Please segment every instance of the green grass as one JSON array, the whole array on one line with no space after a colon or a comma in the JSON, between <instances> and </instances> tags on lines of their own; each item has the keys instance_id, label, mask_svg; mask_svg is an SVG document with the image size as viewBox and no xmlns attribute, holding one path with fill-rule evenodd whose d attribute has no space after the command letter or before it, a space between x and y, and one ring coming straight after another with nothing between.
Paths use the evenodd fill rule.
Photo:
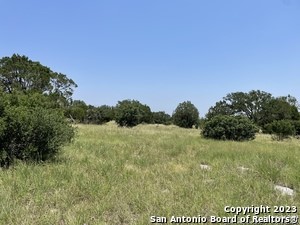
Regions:
<instances>
[{"instance_id":1,"label":"green grass","mask_svg":"<svg viewBox=\"0 0 300 225\"><path fill-rule=\"evenodd\" d=\"M19 225L26 224L57 224L61 225L78 224L135 224L139 225L148 224L150 216L209 216L213 215L224 216L231 216L224 212L224 206L228 205L237 206L266 205L270 206L281 205L294 205L300 207L300 196L284 196L274 190L274 184L280 184L293 188L298 194L300 190L300 141L295 139L279 142L272 141L270 136L259 135L254 141L240 143L208 140L201 138L199 130L191 129L183 129L173 126L142 125L132 128L118 128L113 122L103 126L79 125L77 137L71 145L64 148L60 157L54 162L37 165L19 163L11 169L0 171L0 224L14 224ZM212 170L200 170L200 163L211 165ZM249 171L241 172L237 166L249 167Z\"/></svg>"}]
</instances>

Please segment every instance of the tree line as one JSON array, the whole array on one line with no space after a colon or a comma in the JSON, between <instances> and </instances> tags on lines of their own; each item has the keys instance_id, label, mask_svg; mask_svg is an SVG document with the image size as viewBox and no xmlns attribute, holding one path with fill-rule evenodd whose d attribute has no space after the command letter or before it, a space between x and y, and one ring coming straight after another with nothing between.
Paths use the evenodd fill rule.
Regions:
<instances>
[{"instance_id":1,"label":"tree line","mask_svg":"<svg viewBox=\"0 0 300 225\"><path fill-rule=\"evenodd\" d=\"M171 115L164 112L152 112L149 106L143 104L136 100L127 100L119 101L116 106L111 106L103 105L99 107L88 106L82 101L75 101L70 104L66 111L66 115L78 122L83 123L102 124L114 120L121 126L133 127L141 123L172 124L185 128L202 128L202 133L204 137L227 140L247 140L255 138L255 133L260 132L271 134L279 140L286 138L292 135L300 135L300 118L299 107L297 99L289 95L279 97L275 97L271 94L260 90L253 90L249 92L239 92L229 93L209 109L204 118L200 119L198 109L189 101L181 102Z\"/></svg>"},{"instance_id":2,"label":"tree line","mask_svg":"<svg viewBox=\"0 0 300 225\"><path fill-rule=\"evenodd\" d=\"M79 123L94 124L102 124L111 121L115 121L118 125L128 127L132 127L142 123L151 124L162 124L167 125L174 124L186 128L198 127L199 123L199 113L197 108L189 101L183 102L178 105L174 112L172 116L164 111L153 112L149 106L145 104L140 103L139 101L135 100L126 99L118 102L115 106L101 105L103 106L96 107L92 105L87 105L84 101L80 100L75 100L71 102L69 106L65 110L65 114L71 121Z\"/></svg>"},{"instance_id":3,"label":"tree line","mask_svg":"<svg viewBox=\"0 0 300 225\"><path fill-rule=\"evenodd\" d=\"M171 116L164 111L152 112L150 107L135 100L128 99L120 101L114 106L103 105L98 107L91 105L87 105L83 100L72 100L72 94L77 84L65 75L54 71L38 62L30 60L28 57L15 54L10 57L0 58L0 166L8 166L16 160L35 161L42 161L54 158L63 145L71 141L75 133L70 121L79 123L94 124L102 124L114 120L119 126L130 127L143 123L163 124L167 125L172 124L185 128L201 128L201 132L204 137L225 140L236 140L240 141L253 139L258 131L276 135L275 137L280 140L291 135L300 135L300 120L299 107L297 99L289 95L275 98L272 94L258 90L253 90L249 92L239 92L229 93L209 109L204 118L200 119L198 109L189 101L179 103Z\"/></svg>"}]
</instances>

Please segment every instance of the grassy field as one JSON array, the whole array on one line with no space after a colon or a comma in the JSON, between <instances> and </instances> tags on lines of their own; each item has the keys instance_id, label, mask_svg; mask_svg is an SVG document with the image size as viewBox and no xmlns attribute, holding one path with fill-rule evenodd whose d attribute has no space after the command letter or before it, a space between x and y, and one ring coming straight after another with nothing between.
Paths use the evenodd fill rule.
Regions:
<instances>
[{"instance_id":1,"label":"grassy field","mask_svg":"<svg viewBox=\"0 0 300 225\"><path fill-rule=\"evenodd\" d=\"M85 125L78 125L77 137L71 145L64 148L60 157L54 162L37 165L31 165L20 163L13 168L0 171L0 197L1 201L0 224L14 224L19 225L26 224L54 224L63 225L84 224L88 225L97 224L150 224L150 216L199 216L208 217L212 215L221 216L233 216L224 212L224 206L256 206L263 205L272 207L280 205L295 206L300 207L300 198L298 194L294 196L285 196L273 189L275 184L287 186L293 189L298 193L300 189L300 141L295 139L279 142L272 141L270 136L259 135L254 141L240 143L208 140L201 138L199 130L191 129L182 129L174 126L152 125L142 125L132 128L120 128L112 123L103 126ZM206 164L210 166L211 170L204 170L200 168L200 164ZM241 166L249 168L249 171L240 171Z\"/></svg>"}]
</instances>

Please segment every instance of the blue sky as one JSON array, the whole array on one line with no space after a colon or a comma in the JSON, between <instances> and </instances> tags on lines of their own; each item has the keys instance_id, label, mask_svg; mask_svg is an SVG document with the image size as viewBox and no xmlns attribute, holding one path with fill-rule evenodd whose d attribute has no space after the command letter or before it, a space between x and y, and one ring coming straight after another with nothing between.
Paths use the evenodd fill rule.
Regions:
<instances>
[{"instance_id":1,"label":"blue sky","mask_svg":"<svg viewBox=\"0 0 300 225\"><path fill-rule=\"evenodd\" d=\"M1 33L0 38L0 57L10 56L14 53L24 55L72 78L79 85L74 94L74 99L80 99L89 104L98 105L115 105L118 100L135 99L150 106L153 111L165 111L171 114L180 102L189 100L200 110L200 115L204 116L208 109L228 93L238 91L248 91L258 89L269 92L276 96L292 94L300 101L300 1L296 0L145 0L89 0L85 1L57 0L46 1L28 0L0 0Z\"/></svg>"}]
</instances>

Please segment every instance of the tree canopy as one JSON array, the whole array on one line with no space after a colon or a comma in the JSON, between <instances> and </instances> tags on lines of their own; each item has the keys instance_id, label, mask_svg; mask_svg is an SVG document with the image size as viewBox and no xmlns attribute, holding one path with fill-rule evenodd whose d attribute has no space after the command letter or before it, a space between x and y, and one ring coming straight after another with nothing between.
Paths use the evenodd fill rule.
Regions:
<instances>
[{"instance_id":1,"label":"tree canopy","mask_svg":"<svg viewBox=\"0 0 300 225\"><path fill-rule=\"evenodd\" d=\"M152 114L151 110L149 106L143 104L136 100L122 100L124 101L119 101L115 108L115 119L118 125L121 126L132 127L137 125L141 123L150 123L152 120Z\"/></svg>"},{"instance_id":2,"label":"tree canopy","mask_svg":"<svg viewBox=\"0 0 300 225\"><path fill-rule=\"evenodd\" d=\"M291 105L286 99L287 98L280 97L278 98L274 98L264 105L263 105L262 109L260 113L260 118L258 122L259 126L264 126L269 123L272 123L273 121L284 120L298 120L300 119L300 115L296 106L295 105Z\"/></svg>"},{"instance_id":3,"label":"tree canopy","mask_svg":"<svg viewBox=\"0 0 300 225\"><path fill-rule=\"evenodd\" d=\"M15 54L10 57L4 57L0 59L0 86L4 92L11 93L16 91L25 93L32 92L37 92L42 94L46 94L57 100L69 100L73 93L73 88L77 87L76 83L71 79L67 78L67 76L61 73L54 72L49 68L37 62L30 60L28 57Z\"/></svg>"},{"instance_id":4,"label":"tree canopy","mask_svg":"<svg viewBox=\"0 0 300 225\"><path fill-rule=\"evenodd\" d=\"M230 93L225 96L222 101L217 102L215 106L210 108L206 118L210 118L216 115L243 115L251 120L256 123L259 121L259 117L263 106L272 99L272 95L266 92L258 90L253 90L247 93L242 92L238 92Z\"/></svg>"},{"instance_id":5,"label":"tree canopy","mask_svg":"<svg viewBox=\"0 0 300 225\"><path fill-rule=\"evenodd\" d=\"M191 128L194 126L192 125L198 126L199 118L199 112L197 108L189 101L185 101L185 102L180 103L175 110L172 116L174 124L180 127L187 128Z\"/></svg>"},{"instance_id":6,"label":"tree canopy","mask_svg":"<svg viewBox=\"0 0 300 225\"><path fill-rule=\"evenodd\" d=\"M31 60L28 57L15 54L11 57L4 57L0 59L0 167L7 167L17 159L27 161L34 161L38 162L53 158L55 157L63 145L71 141L74 136L74 129L68 122L63 114L65 107L61 107L69 103L73 92L73 88L77 86L74 81L70 79L65 75L60 73L54 72L49 68Z\"/></svg>"},{"instance_id":7,"label":"tree canopy","mask_svg":"<svg viewBox=\"0 0 300 225\"><path fill-rule=\"evenodd\" d=\"M298 101L295 97L288 95L289 96L274 97L269 93L257 90L253 90L247 93L241 92L236 92L228 94L220 101L215 104L215 106L210 108L206 116L207 120L210 120L217 116L223 115L228 116L241 116L246 117L261 128L262 131L268 133L277 132L277 128L281 130L284 128L290 130L289 126L293 126L295 131L295 135L299 133L299 125L300 117ZM277 122L278 121L284 121L282 122Z\"/></svg>"},{"instance_id":8,"label":"tree canopy","mask_svg":"<svg viewBox=\"0 0 300 225\"><path fill-rule=\"evenodd\" d=\"M161 111L157 112L152 112L152 122L156 124L162 124L166 125L171 124L171 116L165 112L164 111Z\"/></svg>"}]
</instances>

